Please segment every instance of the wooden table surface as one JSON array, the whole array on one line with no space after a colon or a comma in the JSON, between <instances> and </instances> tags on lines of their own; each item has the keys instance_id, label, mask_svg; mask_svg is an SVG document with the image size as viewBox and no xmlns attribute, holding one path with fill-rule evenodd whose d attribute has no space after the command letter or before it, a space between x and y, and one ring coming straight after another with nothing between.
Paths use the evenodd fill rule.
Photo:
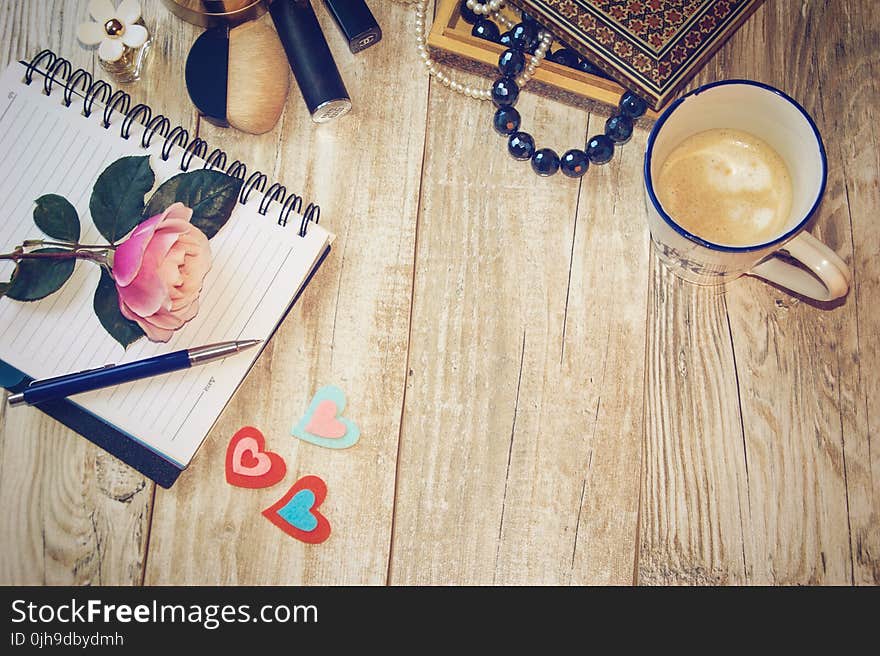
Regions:
<instances>
[{"instance_id":1,"label":"wooden table surface","mask_svg":"<svg viewBox=\"0 0 880 656\"><path fill-rule=\"evenodd\" d=\"M747 277L718 290L687 286L663 269L649 246L640 170L647 134L644 128L605 167L594 167L579 183L559 175L543 180L511 158L490 125L492 108L428 80L415 53L412 9L387 1L370 2L385 34L381 44L352 57L323 8L317 10L355 105L351 115L325 126L313 126L295 89L275 130L258 138L198 122L182 80L185 57L198 29L171 16L157 1L142 2L156 38L149 78L127 89L203 138L312 196L322 205L322 223L339 235L333 253L269 344L178 484L166 491L34 409L0 410L0 583L14 584L878 584L880 577L880 203L878 147L880 5L872 0L768 0L700 73L695 83L742 76L778 86L800 100L817 121L831 164L825 199L811 229L847 260L854 283L846 301L822 307ZM15 0L0 3L0 66L49 47L89 70L98 68L94 51L81 48L74 37L88 2ZM329 541L313 547L290 539L259 514L301 474L320 474L330 489L323 509L334 529ZM328 383L344 389L363 437L353 449L332 452L295 440L288 432L316 389ZM231 488L224 480L224 453L230 435L246 423L258 426L289 463L286 483L265 491ZM525 125L540 143L563 151L602 129L605 117L524 93L518 105Z\"/></svg>"}]
</instances>

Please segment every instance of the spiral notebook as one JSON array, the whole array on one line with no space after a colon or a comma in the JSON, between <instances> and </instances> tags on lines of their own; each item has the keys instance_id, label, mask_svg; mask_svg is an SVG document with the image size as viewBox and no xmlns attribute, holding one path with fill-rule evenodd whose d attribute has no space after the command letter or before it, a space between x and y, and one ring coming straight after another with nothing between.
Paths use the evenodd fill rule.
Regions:
<instances>
[{"instance_id":1,"label":"spiral notebook","mask_svg":"<svg viewBox=\"0 0 880 656\"><path fill-rule=\"evenodd\" d=\"M25 240L41 237L32 220L35 199L46 193L61 194L75 206L82 224L81 244L102 241L89 213L89 195L100 172L122 156L149 154L157 185L183 170L217 168L244 181L230 221L211 239L212 265L203 285L199 313L164 344L141 338L125 349L104 330L91 306L101 270L88 262L78 262L70 279L57 292L32 303L0 297L0 383L10 391L21 391L31 380L149 357L186 348L235 339L268 340L330 250L333 236L317 224L319 209L277 183L269 185L266 176L237 161L226 167L226 153L209 149L203 140L192 137L144 105L132 105L130 98L45 50L31 61L11 64L0 81L0 192L5 207L0 216L0 252L6 253ZM262 349L254 348L222 361L43 404L37 407L167 488L191 460ZM0 261L2 281L8 280L12 267Z\"/></svg>"}]
</instances>

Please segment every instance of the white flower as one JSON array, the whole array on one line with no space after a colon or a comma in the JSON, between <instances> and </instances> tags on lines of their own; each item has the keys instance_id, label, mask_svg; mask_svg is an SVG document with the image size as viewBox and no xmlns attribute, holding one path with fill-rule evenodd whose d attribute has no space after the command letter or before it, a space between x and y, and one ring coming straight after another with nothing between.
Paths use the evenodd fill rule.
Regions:
<instances>
[{"instance_id":1,"label":"white flower","mask_svg":"<svg viewBox=\"0 0 880 656\"><path fill-rule=\"evenodd\" d=\"M110 0L89 0L89 13L96 22L86 22L79 25L77 32L78 39L84 44L89 45L99 44L98 55L100 59L109 62L116 61L122 57L125 46L136 48L144 44L149 36L146 27L134 24L141 17L141 9L138 0L123 0L116 10Z\"/></svg>"}]
</instances>

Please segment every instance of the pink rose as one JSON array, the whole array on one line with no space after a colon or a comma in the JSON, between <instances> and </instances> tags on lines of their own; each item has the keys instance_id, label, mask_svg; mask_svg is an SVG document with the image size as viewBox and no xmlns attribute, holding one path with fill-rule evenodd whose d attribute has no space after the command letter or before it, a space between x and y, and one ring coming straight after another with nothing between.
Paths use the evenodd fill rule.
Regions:
<instances>
[{"instance_id":1,"label":"pink rose","mask_svg":"<svg viewBox=\"0 0 880 656\"><path fill-rule=\"evenodd\" d=\"M167 342L176 331L197 314L199 307L198 299L206 275L211 265L210 243L204 233L191 223L192 210L177 201L163 212L140 223L128 238L116 247L113 261L112 274L117 288L121 313L129 320L137 322L151 341Z\"/></svg>"}]
</instances>

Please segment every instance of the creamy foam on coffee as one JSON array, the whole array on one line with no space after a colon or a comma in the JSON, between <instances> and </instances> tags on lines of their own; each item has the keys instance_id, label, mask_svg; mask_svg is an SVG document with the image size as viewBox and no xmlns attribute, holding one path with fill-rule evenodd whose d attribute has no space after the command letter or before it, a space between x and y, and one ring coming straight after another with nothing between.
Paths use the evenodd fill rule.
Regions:
<instances>
[{"instance_id":1,"label":"creamy foam on coffee","mask_svg":"<svg viewBox=\"0 0 880 656\"><path fill-rule=\"evenodd\" d=\"M754 245L769 241L783 232L791 210L792 184L787 166L779 154L764 141L748 133L730 129L712 129L689 136L672 151L661 167L654 186L659 201L668 214L685 229L713 243L737 246Z\"/></svg>"}]
</instances>

